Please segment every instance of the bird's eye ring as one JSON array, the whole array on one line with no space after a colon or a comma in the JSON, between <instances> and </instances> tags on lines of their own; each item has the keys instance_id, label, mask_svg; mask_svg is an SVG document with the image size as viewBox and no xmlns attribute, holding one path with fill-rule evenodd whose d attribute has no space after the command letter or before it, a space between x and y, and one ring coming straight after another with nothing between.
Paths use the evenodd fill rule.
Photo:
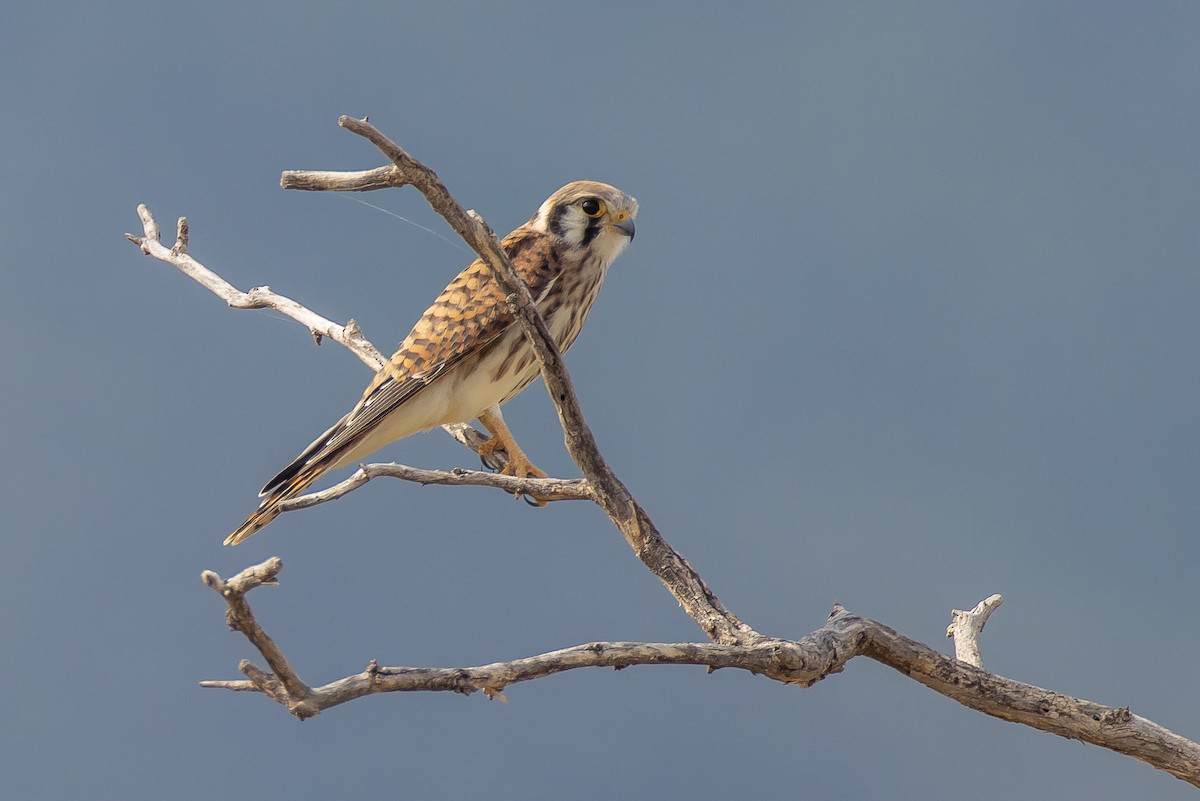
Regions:
<instances>
[{"instance_id":1,"label":"bird's eye ring","mask_svg":"<svg viewBox=\"0 0 1200 801\"><path fill-rule=\"evenodd\" d=\"M594 219L601 217L605 212L605 204L600 200L596 198L586 198L580 204L581 208L588 217Z\"/></svg>"}]
</instances>

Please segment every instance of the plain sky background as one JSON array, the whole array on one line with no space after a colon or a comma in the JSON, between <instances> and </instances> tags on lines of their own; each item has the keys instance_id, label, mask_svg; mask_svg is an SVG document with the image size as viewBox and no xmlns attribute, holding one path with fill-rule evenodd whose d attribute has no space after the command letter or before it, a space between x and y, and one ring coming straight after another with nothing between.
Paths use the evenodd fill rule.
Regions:
<instances>
[{"instance_id":1,"label":"plain sky background","mask_svg":"<svg viewBox=\"0 0 1200 801\"><path fill-rule=\"evenodd\" d=\"M274 554L284 558L283 585L251 594L260 618L308 682L319 684L380 664L452 666L514 658L596 639L678 641L703 637L595 508L579 503L534 510L493 490L436 488L379 480L338 503L288 515L236 550L220 541L254 507L257 488L356 400L370 375L354 357L273 313L238 311L124 241L145 201L168 232L186 214L194 256L241 288L267 284L336 320L354 319L388 352L468 257L459 246L343 197L280 191L283 169L367 169L383 162L369 144L335 127L339 114L368 115L502 233L523 222L552 190L578 177L610 181L641 200L637 240L616 264L569 364L601 450L668 537L734 611L762 632L795 637L820 626L834 600L942 649L949 613L999 591L1006 599L983 639L985 666L1003 675L1135 711L1193 739L1200 736L1196 578L1200 555L1200 6L1193 2L633 3L23 3L0 10L0 234L3 244L0 524L0 795L26 799L419 798L1195 798L1194 788L1122 756L981 716L865 659L806 691L731 671L673 668L581 671L507 689L508 704L451 695L393 695L360 700L301 724L260 696L199 689L200 679L238 678L237 660L258 655L223 623L224 604L198 580L206 567L228 575ZM576 476L540 383L507 407L507 417L530 456L554 475ZM474 456L436 431L388 448L379 458L430 467L476 466ZM415 191L358 197L450 236Z\"/></svg>"}]
</instances>

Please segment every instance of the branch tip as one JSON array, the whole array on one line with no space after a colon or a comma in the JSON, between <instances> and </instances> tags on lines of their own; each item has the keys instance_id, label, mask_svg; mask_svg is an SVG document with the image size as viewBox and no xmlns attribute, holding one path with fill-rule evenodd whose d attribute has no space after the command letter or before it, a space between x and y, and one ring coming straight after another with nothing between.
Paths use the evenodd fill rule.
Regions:
<instances>
[{"instance_id":1,"label":"branch tip","mask_svg":"<svg viewBox=\"0 0 1200 801\"><path fill-rule=\"evenodd\" d=\"M189 237L189 225L186 217L180 216L177 222L177 238L175 243L171 250L173 255L182 255L187 253Z\"/></svg>"},{"instance_id":2,"label":"branch tip","mask_svg":"<svg viewBox=\"0 0 1200 801\"><path fill-rule=\"evenodd\" d=\"M473 209L469 209L466 213L468 217L475 221L482 229L488 237L495 237L494 231L486 220L478 213Z\"/></svg>"},{"instance_id":3,"label":"branch tip","mask_svg":"<svg viewBox=\"0 0 1200 801\"><path fill-rule=\"evenodd\" d=\"M145 204L139 204L137 207L137 213L143 224L145 238L141 244L145 247L150 239L156 243L160 241L160 234L157 222L153 215Z\"/></svg>"},{"instance_id":4,"label":"branch tip","mask_svg":"<svg viewBox=\"0 0 1200 801\"><path fill-rule=\"evenodd\" d=\"M202 571L201 578L203 583L219 593L224 593L225 587L225 583L221 577L215 571L209 570Z\"/></svg>"},{"instance_id":5,"label":"branch tip","mask_svg":"<svg viewBox=\"0 0 1200 801\"><path fill-rule=\"evenodd\" d=\"M952 621L946 631L946 637L954 640L956 659L978 668L983 668L979 644L979 639L989 617L996 608L1003 603L1003 597L999 594L993 594L976 605L973 609L967 611L952 609Z\"/></svg>"}]
</instances>

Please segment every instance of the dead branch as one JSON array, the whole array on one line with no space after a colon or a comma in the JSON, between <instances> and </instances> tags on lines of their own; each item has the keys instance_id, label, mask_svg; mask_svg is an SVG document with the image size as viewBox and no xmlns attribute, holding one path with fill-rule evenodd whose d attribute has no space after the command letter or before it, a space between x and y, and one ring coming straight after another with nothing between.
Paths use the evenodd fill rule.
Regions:
<instances>
[{"instance_id":1,"label":"dead branch","mask_svg":"<svg viewBox=\"0 0 1200 801\"><path fill-rule=\"evenodd\" d=\"M337 705L376 693L452 691L466 695L482 690L489 698L501 697L505 687L578 668L671 664L740 669L804 688L843 670L846 663L861 655L890 667L958 703L997 718L1106 748L1135 758L1200 788L1200 746L1124 708L1114 708L1001 677L959 660L955 660L872 619L855 615L836 604L825 625L798 640L764 639L751 644L594 642L515 660L470 667L425 668L404 666L384 667L372 660L364 671L315 688L302 682L255 619L244 593L261 584L274 583L283 563L275 557L224 582L212 570L203 573L204 582L226 598L230 627L243 632L277 673L272 675L243 659L244 681L205 681L200 686L238 691L261 691L302 720Z\"/></svg>"},{"instance_id":2,"label":"dead branch","mask_svg":"<svg viewBox=\"0 0 1200 801\"><path fill-rule=\"evenodd\" d=\"M956 658L978 668L982 668L982 660L979 648L979 639L988 618L1004 602L1000 594L993 594L968 611L952 610L952 621L947 630L946 636L954 640Z\"/></svg>"},{"instance_id":3,"label":"dead branch","mask_svg":"<svg viewBox=\"0 0 1200 801\"><path fill-rule=\"evenodd\" d=\"M450 690L466 694L479 690L497 698L508 685L582 667L622 667L656 664L689 664L745 670L788 684L806 687L842 669L852 657L864 656L889 666L945 696L980 712L1131 756L1200 787L1200 746L1128 711L1060 694L988 673L979 666L978 639L988 615L1001 602L993 595L969 613L956 612L949 634L955 638L959 659L952 659L873 620L854 615L836 605L825 626L795 641L761 635L726 609L696 571L662 537L645 512L606 464L585 422L568 373L528 293L490 229L476 213L464 211L432 171L416 161L367 122L343 117L338 124L374 143L392 165L354 173L288 171L281 178L283 187L319 191L360 191L412 184L489 265L532 345L563 428L567 449L584 476L583 480L521 479L463 470L440 472L399 465L366 465L339 485L289 501L287 508L301 508L339 498L380 475L424 483L481 485L553 499L590 499L602 508L635 552L714 642L710 643L590 643L513 661L461 668L382 667L372 661L365 671L320 687L306 685L256 619L244 595L256 586L275 583L282 564L276 557L226 580L207 570L202 579L226 600L229 626L243 633L267 662L268 671L244 660L239 667L246 680L202 682L202 686L264 693L301 719L362 696L381 692ZM148 255L173 265L236 308L271 308L304 324L318 340L325 337L344 345L375 370L384 362L381 355L351 322L342 327L263 287L242 293L188 255L188 223L181 217L173 248L161 245L157 224L145 206L138 206L145 236L126 235ZM477 450L485 437L467 424L444 427L459 441Z\"/></svg>"},{"instance_id":4,"label":"dead branch","mask_svg":"<svg viewBox=\"0 0 1200 801\"><path fill-rule=\"evenodd\" d=\"M295 714L301 717L307 716L306 700L311 694L311 690L294 671L281 651L258 623L245 598L247 591L264 584L277 585L277 576L282 567L282 561L276 556L264 562L243 571L226 582L214 571L205 571L202 575L203 582L223 596L228 604L227 622L231 629L243 633L263 656L274 673L270 675L243 659L240 668L257 690L284 704Z\"/></svg>"},{"instance_id":5,"label":"dead branch","mask_svg":"<svg viewBox=\"0 0 1200 801\"><path fill-rule=\"evenodd\" d=\"M595 499L640 558L661 581L708 636L721 644L745 644L763 637L729 611L685 559L666 542L648 516L606 463L584 419L573 385L558 350L528 292L489 226L476 214L465 211L432 170L416 160L367 121L342 116L339 125L373 143L394 166L390 181L382 170L370 172L372 185L413 186L490 267L493 275L508 294L509 301L538 358L544 382L560 418L567 450L587 481ZM345 179L331 179L328 172L288 171L281 179L282 186L341 191L351 184L356 190L366 188L362 172Z\"/></svg>"},{"instance_id":6,"label":"dead branch","mask_svg":"<svg viewBox=\"0 0 1200 801\"><path fill-rule=\"evenodd\" d=\"M143 235L125 234L126 238L141 249L143 254L173 266L215 294L233 308L246 309L271 309L304 325L318 344L324 337L344 346L375 372L387 361L381 352L365 337L353 318L343 326L327 319L292 299L274 292L266 285L242 292L188 254L189 225L186 217L179 217L177 225L177 240L170 249L162 244L159 226L151 211L142 203L136 210L143 225ZM441 426L455 440L478 453L481 445L489 438L466 422ZM491 454L498 469L506 464L506 454L501 450ZM339 175L334 173L319 173L323 176Z\"/></svg>"},{"instance_id":7,"label":"dead branch","mask_svg":"<svg viewBox=\"0 0 1200 801\"><path fill-rule=\"evenodd\" d=\"M373 370L378 370L386 358L365 338L353 320L342 326L324 318L288 297L275 293L265 286L242 292L190 256L188 252L188 223L186 217L180 217L177 226L177 240L170 249L162 244L157 222L147 207L141 204L136 208L144 229L143 237L125 233L126 238L140 248L144 254L174 266L186 275L210 290L233 308L250 309L272 309L305 325L316 339L328 338L346 347Z\"/></svg>"},{"instance_id":8,"label":"dead branch","mask_svg":"<svg viewBox=\"0 0 1200 801\"><path fill-rule=\"evenodd\" d=\"M566 367L528 292L490 228L479 216L462 208L433 171L410 156L368 122L342 116L339 125L371 141L392 162L392 166L364 172L290 171L283 173L281 186L316 191L353 191L410 185L420 190L430 204L488 264L502 287L540 362L543 377L562 424L567 449L590 487L593 500L604 510L644 564L661 580L689 615L716 643L733 644L751 642L763 637L727 610L691 565L670 546L604 460L586 423ZM373 362L365 358L357 341L338 326L264 287L244 294L187 255L186 218L179 220L183 234L172 250L161 246L155 219L143 205L138 209L146 234L141 237L125 234L147 254L173 265L237 308L271 308L306 325L315 335L326 336L349 348L377 370L383 358L371 345ZM453 427L452 436L473 448L484 438L465 435L461 425Z\"/></svg>"},{"instance_id":9,"label":"dead branch","mask_svg":"<svg viewBox=\"0 0 1200 801\"><path fill-rule=\"evenodd\" d=\"M427 485L475 486L494 487L516 496L533 496L546 501L575 500L595 500L585 479L568 480L555 478L521 478L459 468L449 471L422 469L394 463L364 464L348 478L326 489L299 496L284 502L281 506L284 512L305 508L341 498L377 477L390 477Z\"/></svg>"}]
</instances>

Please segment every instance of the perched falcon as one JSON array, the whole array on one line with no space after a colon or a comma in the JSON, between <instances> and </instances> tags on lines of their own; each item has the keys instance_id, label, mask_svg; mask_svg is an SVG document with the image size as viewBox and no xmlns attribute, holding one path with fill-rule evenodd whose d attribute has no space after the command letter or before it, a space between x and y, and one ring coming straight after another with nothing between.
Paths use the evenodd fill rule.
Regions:
<instances>
[{"instance_id":1,"label":"perched falcon","mask_svg":"<svg viewBox=\"0 0 1200 801\"><path fill-rule=\"evenodd\" d=\"M544 475L522 452L505 424L499 407L522 391L540 372L532 350L508 309L504 293L483 261L475 260L454 279L425 312L388 362L379 370L356 405L264 486L259 507L224 542L237 545L279 516L279 503L299 494L327 471L354 463L391 442L442 424L478 419L492 434L481 456L502 450L509 456L502 473L523 477ZM638 205L632 197L605 183L577 180L552 193L530 220L501 241L561 351L567 350L579 334L610 265L633 238Z\"/></svg>"}]
</instances>

